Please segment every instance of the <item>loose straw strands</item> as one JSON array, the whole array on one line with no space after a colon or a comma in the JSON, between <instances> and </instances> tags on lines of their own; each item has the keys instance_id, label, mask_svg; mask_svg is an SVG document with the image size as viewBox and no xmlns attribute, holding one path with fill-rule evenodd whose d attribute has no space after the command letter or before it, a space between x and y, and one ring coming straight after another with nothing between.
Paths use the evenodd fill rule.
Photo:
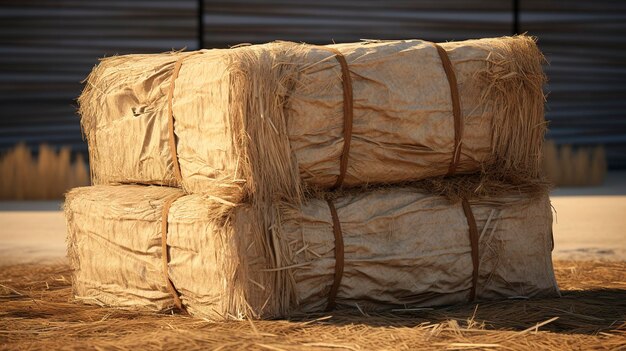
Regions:
<instances>
[{"instance_id":1,"label":"loose straw strands","mask_svg":"<svg viewBox=\"0 0 626 351\"><path fill-rule=\"evenodd\" d=\"M626 267L623 262L589 262L557 261L555 266L560 286L567 288L562 299L502 301L466 306L455 306L425 311L411 311L383 314L335 313L331 315L312 315L295 320L261 321L232 321L216 323L178 314L159 314L128 309L104 308L72 301L70 273L66 265L28 265L4 266L0 273L0 301L2 308L0 323L0 340L3 346L14 349L38 347L47 349L94 348L144 349L165 348L173 350L214 349L276 349L287 350L330 349L397 349L401 350L484 349L495 344L506 350L603 349L626 349L625 298L621 283L626 279Z\"/></svg>"},{"instance_id":2,"label":"loose straw strands","mask_svg":"<svg viewBox=\"0 0 626 351\"><path fill-rule=\"evenodd\" d=\"M546 129L546 122L544 118L544 106L541 102L545 101L543 87L547 79L542 69L545 59L536 44L536 38L524 35L491 39L482 39L495 49L487 56L490 69L477 73L477 78L483 80L489 87L482 96L481 104L492 105L495 117L492 122L492 150L496 167L506 174L535 178L540 175L542 154L541 150Z\"/></svg>"}]
</instances>

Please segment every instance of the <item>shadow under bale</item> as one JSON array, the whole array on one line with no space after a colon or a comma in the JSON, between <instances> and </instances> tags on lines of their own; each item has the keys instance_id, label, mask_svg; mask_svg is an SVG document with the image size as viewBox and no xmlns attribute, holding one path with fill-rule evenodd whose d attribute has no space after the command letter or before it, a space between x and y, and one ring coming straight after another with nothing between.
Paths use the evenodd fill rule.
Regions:
<instances>
[{"instance_id":1,"label":"shadow under bale","mask_svg":"<svg viewBox=\"0 0 626 351\"><path fill-rule=\"evenodd\" d=\"M626 316L626 290L620 289L594 289L579 291L563 291L563 298L553 299L507 300L431 309L403 310L395 310L388 314L361 314L353 312L344 312L340 315L335 315L325 323L335 324L348 323L348 324L361 323L373 326L392 326L414 327L426 323L443 323L453 320L458 322L460 326L475 326L481 329L521 331L531 331L535 329L537 323L542 324L540 330L545 331L564 333L598 334L598 332L611 330L623 323Z\"/></svg>"},{"instance_id":2,"label":"shadow under bale","mask_svg":"<svg viewBox=\"0 0 626 351\"><path fill-rule=\"evenodd\" d=\"M72 299L70 272L67 264L3 266L0 275L0 349L73 349L98 347L112 349L162 348L173 349L250 349L279 350L302 349L347 349L352 350L390 348L397 349L486 349L490 348L521 349L618 349L626 347L626 262L591 262L557 261L554 268L562 290L562 298L494 301L432 309L396 310L380 314L368 314L357 311L340 311L331 315L317 314L290 320L258 321L234 321L215 323L179 314L165 313L161 314L88 305Z\"/></svg>"}]
</instances>

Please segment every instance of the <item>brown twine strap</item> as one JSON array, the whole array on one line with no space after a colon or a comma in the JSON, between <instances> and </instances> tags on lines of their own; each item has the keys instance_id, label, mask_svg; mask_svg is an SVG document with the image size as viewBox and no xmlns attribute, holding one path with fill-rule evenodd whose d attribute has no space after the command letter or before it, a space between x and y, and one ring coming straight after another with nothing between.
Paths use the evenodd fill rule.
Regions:
<instances>
[{"instance_id":1,"label":"brown twine strap","mask_svg":"<svg viewBox=\"0 0 626 351\"><path fill-rule=\"evenodd\" d=\"M182 176L178 159L174 128L173 101L173 96L175 88L175 82L179 74L184 59L198 52L194 52L180 57L176 62L171 77L170 86L167 97L168 113L168 122L169 146L173 163L173 167L175 178L180 186L182 182Z\"/></svg>"},{"instance_id":2,"label":"brown twine strap","mask_svg":"<svg viewBox=\"0 0 626 351\"><path fill-rule=\"evenodd\" d=\"M469 228L469 236L471 248L471 254L473 267L472 278L472 286L470 291L469 302L475 300L476 296L476 288L478 283L479 261L479 235L475 219L469 203L466 198L462 198L462 205L463 209Z\"/></svg>"},{"instance_id":3,"label":"brown twine strap","mask_svg":"<svg viewBox=\"0 0 626 351\"><path fill-rule=\"evenodd\" d=\"M343 54L339 50L330 47L320 46L320 48L334 54L341 67L342 73L343 97L344 130L343 128L344 142L340 162L340 172L336 181L332 187L332 189L336 189L342 186L347 170L352 133L353 123L353 94L352 83L348 64Z\"/></svg>"},{"instance_id":4,"label":"brown twine strap","mask_svg":"<svg viewBox=\"0 0 626 351\"><path fill-rule=\"evenodd\" d=\"M437 50L441 60L450 88L454 122L454 148L451 163L450 163L447 175L450 176L454 174L459 163L462 140L463 128L459 95L456 77L452 64L445 49L436 43L433 43Z\"/></svg>"},{"instance_id":5,"label":"brown twine strap","mask_svg":"<svg viewBox=\"0 0 626 351\"><path fill-rule=\"evenodd\" d=\"M162 256L163 272L165 279L167 288L174 300L174 304L179 310L183 311L185 310L180 299L179 293L174 286L169 276L169 271L168 267L169 257L167 241L168 225L168 216L170 208L174 201L183 196L183 194L179 194L168 199L164 202L162 211L161 230L161 242Z\"/></svg>"},{"instance_id":6,"label":"brown twine strap","mask_svg":"<svg viewBox=\"0 0 626 351\"><path fill-rule=\"evenodd\" d=\"M331 199L327 198L327 202L330 210L333 224L333 228L335 248L335 269L334 280L329 293L326 311L332 311L336 305L335 299L342 279L344 267L344 246L342 233L340 224L336 209Z\"/></svg>"}]
</instances>

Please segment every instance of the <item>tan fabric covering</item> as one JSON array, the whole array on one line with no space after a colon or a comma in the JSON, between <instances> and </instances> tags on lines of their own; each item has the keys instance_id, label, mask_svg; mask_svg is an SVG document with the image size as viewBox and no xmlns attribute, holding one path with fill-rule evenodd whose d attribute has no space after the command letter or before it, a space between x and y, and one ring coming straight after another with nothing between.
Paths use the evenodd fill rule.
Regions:
<instances>
[{"instance_id":1,"label":"tan fabric covering","mask_svg":"<svg viewBox=\"0 0 626 351\"><path fill-rule=\"evenodd\" d=\"M266 318L325 309L334 271L334 240L330 210L325 200L310 200L301 209L286 205L280 206L281 226L273 231L273 242L257 242L250 233L255 216L247 205L236 207L231 215L219 223L209 219L217 201L197 194L182 197L173 203L169 213L167 241L170 249L169 275L189 313L213 319L252 317ZM339 308L356 305L365 310L443 305L467 302L472 276L472 266L467 222L460 204L451 204L442 197L425 195L411 188L395 188L342 196L334 201L342 230L345 250L345 266L336 301ZM97 186L75 189L68 194L66 205L69 253L74 270L75 295L84 302L162 310L174 305L161 266L161 209L166 199L181 193L175 188L129 186ZM559 295L551 264L551 210L547 195L536 199L517 197L471 203L480 235L480 266L477 293L477 299L496 299L516 296L533 297ZM262 254L264 245L272 246L274 258Z\"/></svg>"},{"instance_id":2,"label":"tan fabric covering","mask_svg":"<svg viewBox=\"0 0 626 351\"><path fill-rule=\"evenodd\" d=\"M204 50L185 58L175 83L173 110L177 152L182 175L182 185L174 178L167 129L167 95L174 63L186 53L120 56L104 59L93 71L79 100L83 128L89 143L93 179L95 184L136 183L179 185L190 193L232 190L224 199L238 201L242 184L250 189L267 186L263 174L281 175L290 181L282 187L296 187L302 181L315 187L330 188L339 174L339 161L343 146L344 113L340 66L332 54L322 48L303 44L280 42L225 50ZM354 103L354 119L345 186L410 181L446 174L454 151L454 126L450 88L436 48L432 43L416 40L405 40L331 45L346 57L351 74ZM542 56L532 39L522 36L446 43L440 44L448 53L457 78L463 124L462 145L457 173L471 173L487 168L537 177L541 142L544 132L542 85L545 79L541 69Z\"/></svg>"},{"instance_id":3,"label":"tan fabric covering","mask_svg":"<svg viewBox=\"0 0 626 351\"><path fill-rule=\"evenodd\" d=\"M68 193L65 206L68 230L68 256L74 269L73 285L78 299L91 303L128 307L140 307L155 310L168 309L174 307L174 300L167 288L167 277L162 267L161 226L163 204L172 197L184 194L177 188L125 185L121 186L95 186L75 189ZM221 226L208 218L216 203L197 195L179 197L169 209L167 241L170 257L168 274L174 286L181 294L181 300L189 312L217 319L242 317L255 314L250 312L247 303L259 306L266 302L266 294L258 287L262 284L269 285L264 279L269 274L260 272L253 280L259 285L248 284L246 268L257 267L257 271L268 266L256 248L256 243L246 242L246 224L242 222L238 234L234 235L235 227L227 223ZM240 247L245 247L248 255L240 254ZM267 304L268 308L276 308L271 304Z\"/></svg>"},{"instance_id":4,"label":"tan fabric covering","mask_svg":"<svg viewBox=\"0 0 626 351\"><path fill-rule=\"evenodd\" d=\"M472 264L468 225L460 203L451 205L446 199L405 189L391 189L341 197L335 203L343 234L345 262L342 282L337 295L337 304L372 309L401 305L421 307L468 302L472 276ZM558 294L551 261L551 232L552 218L548 196L538 199L504 198L492 203L475 203L471 205L480 234L479 249L480 261L477 298L486 300L515 296L554 296ZM324 200L309 201L301 210L284 210L282 232L296 264L310 263L293 271L299 306L304 311L316 311L324 308L334 272L332 220L328 206Z\"/></svg>"}]
</instances>

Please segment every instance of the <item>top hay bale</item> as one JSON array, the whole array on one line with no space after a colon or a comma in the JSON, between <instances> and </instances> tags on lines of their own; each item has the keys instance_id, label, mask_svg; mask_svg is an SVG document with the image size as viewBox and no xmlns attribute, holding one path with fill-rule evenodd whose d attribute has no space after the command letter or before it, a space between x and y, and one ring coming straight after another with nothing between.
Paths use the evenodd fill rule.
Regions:
<instances>
[{"instance_id":1,"label":"top hay bale","mask_svg":"<svg viewBox=\"0 0 626 351\"><path fill-rule=\"evenodd\" d=\"M542 142L545 130L542 87L545 81L541 66L544 58L531 37L517 36L435 44L419 40L377 41L321 46L281 42L219 50L111 57L103 60L91 73L79 101L82 127L89 143L93 182L97 184L130 183L176 185L191 193L209 193L228 202L238 202L250 196L298 200L308 187L322 189L413 181L455 173L495 172L503 177L512 176L530 179L538 177ZM454 100L461 106L454 111Z\"/></svg>"}]
</instances>

